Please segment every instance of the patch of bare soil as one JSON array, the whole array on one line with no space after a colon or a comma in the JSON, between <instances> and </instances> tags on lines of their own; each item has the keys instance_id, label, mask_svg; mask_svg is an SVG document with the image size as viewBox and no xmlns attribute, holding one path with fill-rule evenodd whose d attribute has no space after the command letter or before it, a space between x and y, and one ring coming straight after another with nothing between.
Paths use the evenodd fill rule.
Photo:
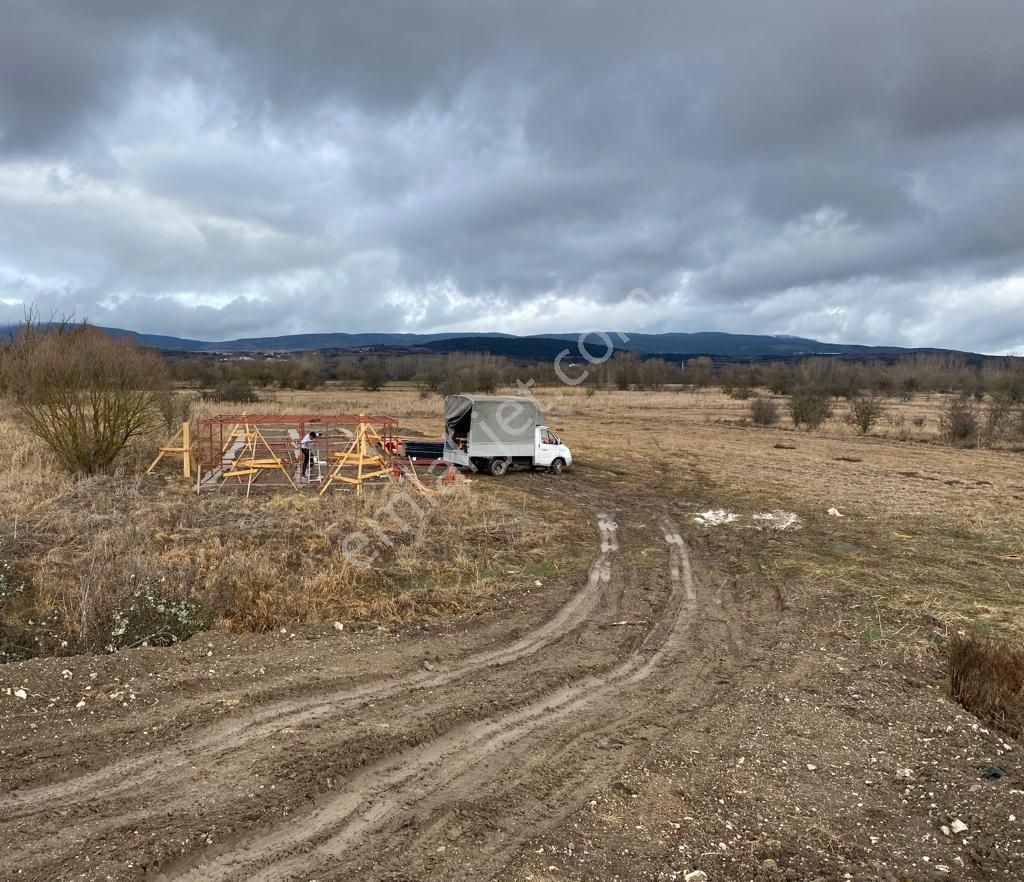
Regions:
<instances>
[{"instance_id":1,"label":"patch of bare soil","mask_svg":"<svg viewBox=\"0 0 1024 882\"><path fill-rule=\"evenodd\" d=\"M484 622L457 622L441 628L336 633L329 629L248 639L217 635L168 650L141 650L110 657L31 661L0 672L0 877L36 880L157 878L170 880L289 879L657 879L1020 878L1024 857L1015 816L1024 817L1012 746L945 699L935 670L899 662L821 629L813 611L783 609L775 592L741 594L670 504L637 489L598 490L579 476L557 481L523 474L542 493L574 493L594 521L594 558L587 581L521 596ZM992 782L979 776L995 763L1009 776Z\"/></svg>"}]
</instances>

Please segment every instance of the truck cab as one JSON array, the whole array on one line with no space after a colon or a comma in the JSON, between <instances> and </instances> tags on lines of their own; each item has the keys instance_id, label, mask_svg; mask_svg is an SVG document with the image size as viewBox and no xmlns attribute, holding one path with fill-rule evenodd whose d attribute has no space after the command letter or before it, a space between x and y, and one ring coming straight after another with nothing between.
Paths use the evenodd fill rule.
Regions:
<instances>
[{"instance_id":1,"label":"truck cab","mask_svg":"<svg viewBox=\"0 0 1024 882\"><path fill-rule=\"evenodd\" d=\"M539 468L547 468L556 474L560 474L562 470L572 465L572 455L570 449L547 426L538 426L535 430L535 448L532 466Z\"/></svg>"}]
</instances>

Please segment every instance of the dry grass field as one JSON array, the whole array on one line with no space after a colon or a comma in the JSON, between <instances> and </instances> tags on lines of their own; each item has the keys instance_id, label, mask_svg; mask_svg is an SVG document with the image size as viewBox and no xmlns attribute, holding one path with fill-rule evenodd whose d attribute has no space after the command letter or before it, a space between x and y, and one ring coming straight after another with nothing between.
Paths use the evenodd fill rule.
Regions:
<instances>
[{"instance_id":1,"label":"dry grass field","mask_svg":"<svg viewBox=\"0 0 1024 882\"><path fill-rule=\"evenodd\" d=\"M117 475L70 479L12 418L0 419L0 505L5 513L0 534L0 557L8 566L8 591L26 582L30 589L7 600L8 650L14 657L37 648L61 654L159 641L144 629L118 634L117 610L130 608L140 591L161 600L194 602L220 626L239 631L265 631L288 624L339 620L384 622L479 610L494 590L508 585L510 573L525 584L555 567L586 568L586 559L560 553L555 560L544 543L544 522L566 520L566 536L582 529L556 500L527 500L522 493L473 493L468 486L436 499L405 504L399 491L376 487L360 498L340 491L326 497L262 490L246 501L230 486L198 496L171 466L152 477L141 474L162 439L155 435L133 449ZM275 413L286 407L325 412L380 406L397 407L399 402L352 399L327 393L260 405L260 412ZM345 555L341 543L352 532L388 537L374 543L377 558L373 567L360 566Z\"/></svg>"},{"instance_id":2,"label":"dry grass field","mask_svg":"<svg viewBox=\"0 0 1024 882\"><path fill-rule=\"evenodd\" d=\"M346 534L386 527L380 511L402 491L378 487L361 497L227 488L197 496L170 465L158 475L140 476L160 438L138 445L120 475L69 481L10 418L0 421L4 639L42 635L42 656L0 665L0 877L33 880L498 880L540 882L882 879L891 882L1024 879L1024 801L1013 721L1024 718L1024 666L999 654L1024 636L1021 452L953 449L939 442L939 396L892 404L874 432L860 437L838 413L817 432L795 431L786 418L770 429L749 424L749 404L714 392L595 392L543 388L535 393L576 460L568 472L480 476L436 502L414 531L393 526L373 567L354 567L341 550ZM397 416L405 433L440 434L442 401L410 389L270 393L251 412L374 412ZM206 617L211 629L170 646L152 646L145 616L128 616L148 591L157 606ZM983 696L980 720L953 699ZM206 404L200 414L240 409Z\"/></svg>"},{"instance_id":3,"label":"dry grass field","mask_svg":"<svg viewBox=\"0 0 1024 882\"><path fill-rule=\"evenodd\" d=\"M725 549L748 549L746 571L772 579L793 598L841 597L865 632L877 636L919 636L958 628L1024 639L1024 458L1018 450L957 449L942 444L938 429L945 396L920 396L910 403L891 401L875 430L863 437L845 422L842 403L822 429L810 432L793 429L781 400L779 428L749 426L749 404L717 393L609 393L565 398L555 404L550 423L564 433L582 461L620 473L619 481L637 473L675 494L679 503L744 512L783 510L797 513L804 528L765 545L749 528L717 527ZM843 517L829 517L828 510L837 509Z\"/></svg>"},{"instance_id":4,"label":"dry grass field","mask_svg":"<svg viewBox=\"0 0 1024 882\"><path fill-rule=\"evenodd\" d=\"M724 508L747 514L779 510L798 514L803 527L784 536L729 525L707 529L751 579L770 579L794 599L838 598L847 623L876 638L926 637L960 629L1024 639L1024 471L1024 458L1018 449L958 449L942 444L939 418L947 397L921 394L909 402L890 400L876 427L865 437L848 424L843 401L820 431L794 430L783 399L779 399L780 424L766 429L749 424L750 401L735 400L715 390L646 392L595 392L559 387L534 390L554 430L566 438L582 470L611 487L645 481L688 511ZM397 415L405 430L440 435L441 398L392 388L373 393L354 390L279 393L259 411L370 411ZM496 482L482 478L474 495L507 490ZM843 517L827 515L834 507Z\"/></svg>"},{"instance_id":5,"label":"dry grass field","mask_svg":"<svg viewBox=\"0 0 1024 882\"><path fill-rule=\"evenodd\" d=\"M769 580L793 600L837 599L837 620L878 638L924 637L956 630L1024 637L1020 605L1024 597L1024 482L1020 452L949 448L938 437L943 396L919 396L910 403L891 401L873 432L861 437L845 420L842 405L820 431L795 431L780 400L780 423L767 429L749 424L749 401L734 400L716 391L599 392L554 388L535 390L551 425L573 447L580 470L611 488L643 480L690 514L721 507L742 515L735 523L705 529L734 560L738 578ZM111 611L142 585L158 584L163 595L202 601L228 628L265 630L289 623L352 619L384 621L472 608L514 569L524 577L556 567L584 567L585 556L572 552L582 533L568 501L536 496L516 483L482 478L440 504L369 571L354 568L337 549L339 537L376 518L385 489L357 499L341 492L324 499L277 492L242 501L229 490L197 498L169 466L157 477L140 474L159 438L138 445L118 476L70 480L11 418L0 420L0 505L6 514L0 548L4 559L36 588L32 620L60 618L52 634L68 630L102 647ZM397 416L405 433L440 435L442 400L407 389L268 392L251 412L375 412ZM802 529L783 534L751 529L750 514L773 511L795 512ZM554 522L569 540L556 550L546 546L544 530ZM197 416L241 410L238 406L202 403Z\"/></svg>"}]
</instances>

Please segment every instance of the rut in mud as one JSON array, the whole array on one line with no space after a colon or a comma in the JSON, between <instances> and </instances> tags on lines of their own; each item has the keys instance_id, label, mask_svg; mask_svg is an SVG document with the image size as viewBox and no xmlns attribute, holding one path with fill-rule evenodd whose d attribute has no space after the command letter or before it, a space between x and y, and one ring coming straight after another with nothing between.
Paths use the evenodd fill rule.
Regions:
<instances>
[{"instance_id":1,"label":"rut in mud","mask_svg":"<svg viewBox=\"0 0 1024 882\"><path fill-rule=\"evenodd\" d=\"M43 880L85 872L85 878L132 878L144 866L163 879L267 879L437 877L487 878L495 873L532 838L579 807L586 783L608 782L662 733L686 726L695 711L713 701L760 651L756 631L727 589L706 582L679 530L656 505L614 506L614 500L602 499L596 521L600 546L586 582L556 613L515 640L478 651L444 667L373 679L299 699L281 700L240 712L170 747L134 754L76 777L23 790L0 801L0 827L23 846L0 859L1 875ZM453 867L439 859L456 812L473 820L476 847ZM197 825L220 832L215 843L176 840L176 833ZM631 550L660 547L654 566L636 567L625 562ZM259 784L272 781L275 800L288 799L291 806L284 817L264 808L269 795Z\"/></svg>"},{"instance_id":2,"label":"rut in mud","mask_svg":"<svg viewBox=\"0 0 1024 882\"><path fill-rule=\"evenodd\" d=\"M448 670L424 671L403 678L372 681L363 686L327 694L314 699L275 702L214 727L183 744L116 762L94 773L82 775L70 781L38 788L14 796L0 807L0 821L35 815L54 804L66 809L80 799L93 804L98 792L108 796L123 790L136 790L141 786L191 768L195 757L206 760L239 750L253 740L267 738L287 729L328 723L362 706L407 692L437 688L484 667L504 665L534 653L581 625L610 585L612 563L618 551L616 523L602 513L596 520L600 538L600 552L592 565L586 586L565 604L555 616L512 644L471 656Z\"/></svg>"}]
</instances>

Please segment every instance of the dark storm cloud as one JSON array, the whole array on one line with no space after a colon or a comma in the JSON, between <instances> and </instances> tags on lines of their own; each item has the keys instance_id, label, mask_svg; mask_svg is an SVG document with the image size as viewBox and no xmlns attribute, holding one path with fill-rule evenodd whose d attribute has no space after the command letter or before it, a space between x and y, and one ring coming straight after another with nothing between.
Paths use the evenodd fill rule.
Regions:
<instances>
[{"instance_id":1,"label":"dark storm cloud","mask_svg":"<svg viewBox=\"0 0 1024 882\"><path fill-rule=\"evenodd\" d=\"M599 325L655 330L719 329L804 334L866 342L959 345L993 351L1024 350L1024 8L1016 1L681 3L392 3L114 2L0 0L0 302L7 318L31 300L108 323L206 338L305 330L412 329L561 330ZM650 291L655 305L626 296L637 287Z\"/></svg>"}]
</instances>

